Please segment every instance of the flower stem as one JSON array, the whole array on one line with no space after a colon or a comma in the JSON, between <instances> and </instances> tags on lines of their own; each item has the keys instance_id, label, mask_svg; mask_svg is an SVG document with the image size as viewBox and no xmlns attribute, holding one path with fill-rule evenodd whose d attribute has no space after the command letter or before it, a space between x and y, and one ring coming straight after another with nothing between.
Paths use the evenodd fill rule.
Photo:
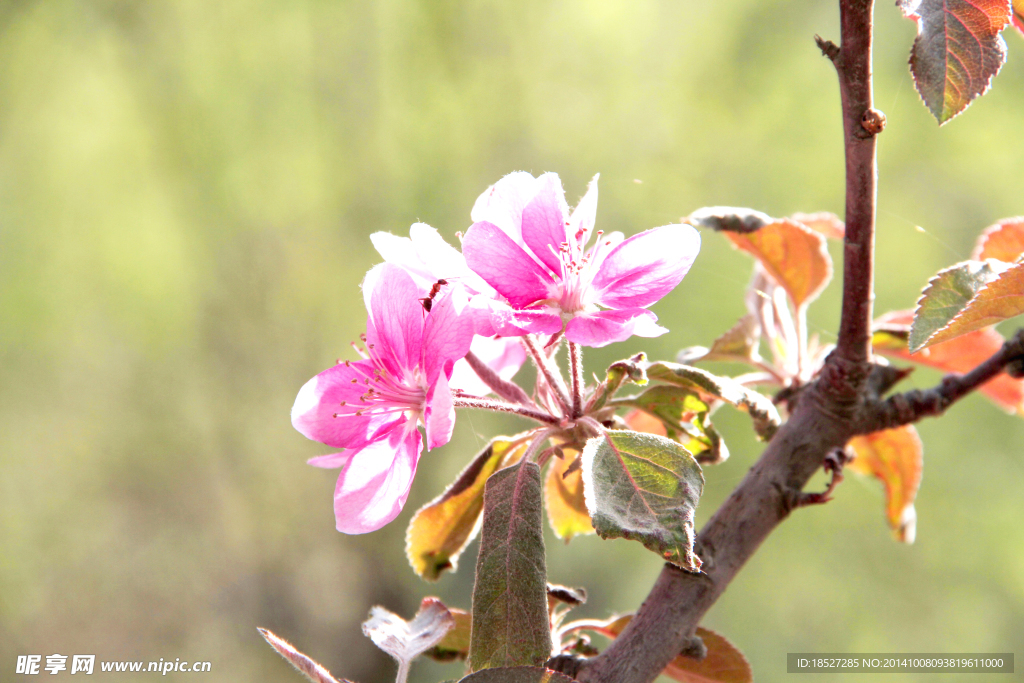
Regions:
<instances>
[{"instance_id":1,"label":"flower stem","mask_svg":"<svg viewBox=\"0 0 1024 683\"><path fill-rule=\"evenodd\" d=\"M572 388L572 414L573 420L582 416L582 398L584 382L582 364L582 349L580 345L570 341L568 345L571 372Z\"/></svg>"},{"instance_id":2,"label":"flower stem","mask_svg":"<svg viewBox=\"0 0 1024 683\"><path fill-rule=\"evenodd\" d=\"M555 397L559 402L564 415L569 415L571 405L565 384L558 369L537 345L535 339L530 335L524 335L521 339L526 349L533 359L539 370L546 380Z\"/></svg>"},{"instance_id":3,"label":"flower stem","mask_svg":"<svg viewBox=\"0 0 1024 683\"><path fill-rule=\"evenodd\" d=\"M467 396L457 392L453 396L453 403L455 407L460 407L482 409L514 414L529 418L545 424L551 424L556 425L560 423L561 419L537 409L496 400Z\"/></svg>"},{"instance_id":4,"label":"flower stem","mask_svg":"<svg viewBox=\"0 0 1024 683\"><path fill-rule=\"evenodd\" d=\"M527 462L536 455L541 452L543 446L551 436L558 433L558 429L549 428L543 430L536 435L527 450L522 457L522 461Z\"/></svg>"},{"instance_id":5,"label":"flower stem","mask_svg":"<svg viewBox=\"0 0 1024 683\"><path fill-rule=\"evenodd\" d=\"M508 401L530 407L536 408L535 404L521 387L514 383L506 381L502 378L474 354L470 351L465 357L466 361L482 381L497 394Z\"/></svg>"}]
</instances>

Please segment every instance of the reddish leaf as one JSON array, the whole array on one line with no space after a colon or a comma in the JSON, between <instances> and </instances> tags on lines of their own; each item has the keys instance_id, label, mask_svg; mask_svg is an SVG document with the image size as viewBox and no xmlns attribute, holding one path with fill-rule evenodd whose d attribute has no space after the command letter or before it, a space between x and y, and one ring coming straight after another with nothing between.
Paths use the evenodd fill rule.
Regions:
<instances>
[{"instance_id":1,"label":"reddish leaf","mask_svg":"<svg viewBox=\"0 0 1024 683\"><path fill-rule=\"evenodd\" d=\"M978 330L949 341L929 347L911 355L906 344L913 312L908 310L888 313L876 320L873 344L875 350L886 355L901 358L949 372L966 373L998 351L1005 340L998 332L991 328ZM1024 415L1024 380L1017 380L1003 373L981 386L980 391L1005 410Z\"/></svg>"},{"instance_id":2,"label":"reddish leaf","mask_svg":"<svg viewBox=\"0 0 1024 683\"><path fill-rule=\"evenodd\" d=\"M920 484L923 465L923 448L919 437L912 424L896 428L855 437L848 443L857 456L849 466L852 470L878 478L885 487L887 500L886 513L889 524L898 540L912 544L915 536L916 514L913 504Z\"/></svg>"},{"instance_id":3,"label":"reddish leaf","mask_svg":"<svg viewBox=\"0 0 1024 683\"><path fill-rule=\"evenodd\" d=\"M918 26L918 34L911 53L910 66L918 90L926 105L941 125L961 112L977 97L985 93L1006 59L1006 45L1000 35L1011 19L1010 0L897 0L904 15L915 20Z\"/></svg>"},{"instance_id":4,"label":"reddish leaf","mask_svg":"<svg viewBox=\"0 0 1024 683\"><path fill-rule=\"evenodd\" d=\"M666 436L667 432L663 423L658 419L644 411L635 409L626 414L624 418L627 425L635 431L654 434L662 436Z\"/></svg>"},{"instance_id":5,"label":"reddish leaf","mask_svg":"<svg viewBox=\"0 0 1024 683\"><path fill-rule=\"evenodd\" d=\"M1012 6L1013 8L1013 23L1016 29L1024 36L1024 0L1013 0Z\"/></svg>"},{"instance_id":6,"label":"reddish leaf","mask_svg":"<svg viewBox=\"0 0 1024 683\"><path fill-rule=\"evenodd\" d=\"M949 323L931 336L930 343L936 343L946 341L1020 315L1024 313L1024 263L1013 266L983 287Z\"/></svg>"},{"instance_id":7,"label":"reddish leaf","mask_svg":"<svg viewBox=\"0 0 1024 683\"><path fill-rule=\"evenodd\" d=\"M577 535L587 535L595 533L585 502L582 474L580 467L566 475L566 470L578 456L577 451L565 449L563 458L552 458L545 485L545 500L549 523L557 537L567 542Z\"/></svg>"},{"instance_id":8,"label":"reddish leaf","mask_svg":"<svg viewBox=\"0 0 1024 683\"><path fill-rule=\"evenodd\" d=\"M1013 262L1024 253L1024 216L1004 219L985 229L979 238L971 258L973 260L981 260L992 258L1006 262ZM1024 0L1018 0L1023 8L1024 8Z\"/></svg>"},{"instance_id":9,"label":"reddish leaf","mask_svg":"<svg viewBox=\"0 0 1024 683\"><path fill-rule=\"evenodd\" d=\"M761 262L769 274L788 292L797 309L815 299L833 275L831 259L825 247L825 240L823 236L801 224L788 219L780 219L749 233L724 232L736 247L751 254Z\"/></svg>"},{"instance_id":10,"label":"reddish leaf","mask_svg":"<svg viewBox=\"0 0 1024 683\"><path fill-rule=\"evenodd\" d=\"M326 668L296 649L292 645L269 630L258 627L258 630L268 643L288 662L313 683L352 683L345 679L340 682L335 679Z\"/></svg>"},{"instance_id":11,"label":"reddish leaf","mask_svg":"<svg viewBox=\"0 0 1024 683\"><path fill-rule=\"evenodd\" d=\"M744 655L730 642L724 637L708 629L698 627L695 632L703 641L707 649L707 655L702 659L679 655L665 668L662 674L680 683L751 683L753 679L752 670ZM591 630L612 639L618 636L629 622L633 615L627 615L606 621L581 621L566 625L565 631L576 630Z\"/></svg>"},{"instance_id":12,"label":"reddish leaf","mask_svg":"<svg viewBox=\"0 0 1024 683\"><path fill-rule=\"evenodd\" d=\"M485 487L483 520L472 602L472 620L470 660L472 670L521 665L540 666L550 657L552 647L548 608L542 512L542 486L540 469L536 463L521 461L515 465L498 471L488 479Z\"/></svg>"},{"instance_id":13,"label":"reddish leaf","mask_svg":"<svg viewBox=\"0 0 1024 683\"><path fill-rule=\"evenodd\" d=\"M801 213L793 214L790 218L821 234L829 238L840 240L844 239L845 231L845 223L834 214L830 212L819 212L812 214L807 214Z\"/></svg>"}]
</instances>

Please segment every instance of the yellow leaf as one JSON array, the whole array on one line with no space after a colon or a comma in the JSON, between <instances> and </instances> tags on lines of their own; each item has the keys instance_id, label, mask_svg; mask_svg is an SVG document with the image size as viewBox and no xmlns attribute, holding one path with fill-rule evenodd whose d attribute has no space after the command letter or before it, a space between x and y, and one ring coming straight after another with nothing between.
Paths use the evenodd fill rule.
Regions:
<instances>
[{"instance_id":1,"label":"yellow leaf","mask_svg":"<svg viewBox=\"0 0 1024 683\"><path fill-rule=\"evenodd\" d=\"M455 621L455 626L447 632L441 641L433 649L427 650L424 654L437 661L465 660L468 656L470 644L471 625L472 617L467 611L455 608L448 608Z\"/></svg>"},{"instance_id":2,"label":"yellow leaf","mask_svg":"<svg viewBox=\"0 0 1024 683\"><path fill-rule=\"evenodd\" d=\"M565 449L563 459L553 458L549 468L545 488L545 499L549 523L557 537L567 542L577 535L587 535L595 533L585 502L582 472L579 468L564 477L565 470L579 455L575 450Z\"/></svg>"},{"instance_id":3,"label":"yellow leaf","mask_svg":"<svg viewBox=\"0 0 1024 683\"><path fill-rule=\"evenodd\" d=\"M406 536L406 555L413 569L422 578L435 582L444 570L456 570L458 557L479 530L479 521L483 506L483 492L486 479L501 467L510 465L517 461L527 449L527 439L522 435L515 437L496 437L481 453L477 455L443 494L417 511L410 523Z\"/></svg>"},{"instance_id":4,"label":"yellow leaf","mask_svg":"<svg viewBox=\"0 0 1024 683\"><path fill-rule=\"evenodd\" d=\"M923 462L923 448L919 437L912 424L853 438L849 443L857 457L847 466L852 470L875 477L883 482L887 495L886 514L889 524L898 540L912 544L915 536L916 514L913 504L921 481Z\"/></svg>"}]
</instances>

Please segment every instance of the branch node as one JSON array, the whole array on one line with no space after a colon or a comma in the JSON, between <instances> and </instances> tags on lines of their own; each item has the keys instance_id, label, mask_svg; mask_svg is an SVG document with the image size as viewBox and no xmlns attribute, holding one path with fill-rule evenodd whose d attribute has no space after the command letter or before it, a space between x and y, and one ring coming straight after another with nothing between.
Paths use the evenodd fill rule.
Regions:
<instances>
[{"instance_id":1,"label":"branch node","mask_svg":"<svg viewBox=\"0 0 1024 683\"><path fill-rule=\"evenodd\" d=\"M835 62L841 52L840 47L830 40L822 39L817 33L814 38L816 44L824 56L828 57L831 61Z\"/></svg>"},{"instance_id":2,"label":"branch node","mask_svg":"<svg viewBox=\"0 0 1024 683\"><path fill-rule=\"evenodd\" d=\"M680 650L680 655L698 660L702 660L707 657L708 651L707 647L701 638L695 634L686 638Z\"/></svg>"},{"instance_id":3,"label":"branch node","mask_svg":"<svg viewBox=\"0 0 1024 683\"><path fill-rule=\"evenodd\" d=\"M800 492L795 501L795 507L822 504L829 502L835 489L844 479L843 472L844 465L852 460L852 456L843 448L837 448L828 453L823 462L823 469L831 474L831 478L825 491L812 493Z\"/></svg>"},{"instance_id":4,"label":"branch node","mask_svg":"<svg viewBox=\"0 0 1024 683\"><path fill-rule=\"evenodd\" d=\"M586 659L570 654L560 654L551 658L544 663L545 668L568 675L569 676L575 678L580 671Z\"/></svg>"},{"instance_id":5,"label":"branch node","mask_svg":"<svg viewBox=\"0 0 1024 683\"><path fill-rule=\"evenodd\" d=\"M886 116L880 111L873 108L869 108L862 113L861 122L861 127L866 134L864 137L876 136L883 131L886 123Z\"/></svg>"}]
</instances>

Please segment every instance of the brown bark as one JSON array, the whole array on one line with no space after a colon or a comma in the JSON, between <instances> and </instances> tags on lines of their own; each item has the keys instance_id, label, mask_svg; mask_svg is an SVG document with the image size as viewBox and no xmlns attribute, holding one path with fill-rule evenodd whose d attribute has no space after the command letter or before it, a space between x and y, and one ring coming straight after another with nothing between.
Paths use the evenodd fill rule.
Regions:
<instances>
[{"instance_id":1,"label":"brown bark","mask_svg":"<svg viewBox=\"0 0 1024 683\"><path fill-rule=\"evenodd\" d=\"M843 115L846 161L846 224L842 314L837 345L815 382L801 390L792 414L742 481L698 534L695 547L704 562L701 574L691 574L667 564L641 607L622 633L597 657L572 664L573 674L586 683L650 683L679 652L694 651L694 633L699 622L766 537L804 500L802 489L830 451L844 445L852 437L942 414L949 406L1009 366L1019 369L1024 363L1024 330L1007 342L1000 351L966 375L949 375L934 389L904 393L883 400L878 394L904 374L897 372L879 386L873 386L870 338L871 331L876 182L875 137L884 127L886 117L872 107L871 56L873 0L840 0L842 46L817 38L818 45L835 66L839 79Z\"/></svg>"},{"instance_id":2,"label":"brown bark","mask_svg":"<svg viewBox=\"0 0 1024 683\"><path fill-rule=\"evenodd\" d=\"M842 101L846 159L846 235L844 243L843 309L837 347L816 382L804 390L792 416L775 436L763 455L697 536L696 548L704 563L703 573L694 576L667 565L633 620L601 655L584 663L577 679L590 683L649 683L689 643L701 619L743 565L799 501L801 490L829 451L844 444L853 435L854 419L869 373L876 177L874 132L880 129L872 107L871 52L873 0L840 0L842 40L839 50L822 48L836 65Z\"/></svg>"}]
</instances>

